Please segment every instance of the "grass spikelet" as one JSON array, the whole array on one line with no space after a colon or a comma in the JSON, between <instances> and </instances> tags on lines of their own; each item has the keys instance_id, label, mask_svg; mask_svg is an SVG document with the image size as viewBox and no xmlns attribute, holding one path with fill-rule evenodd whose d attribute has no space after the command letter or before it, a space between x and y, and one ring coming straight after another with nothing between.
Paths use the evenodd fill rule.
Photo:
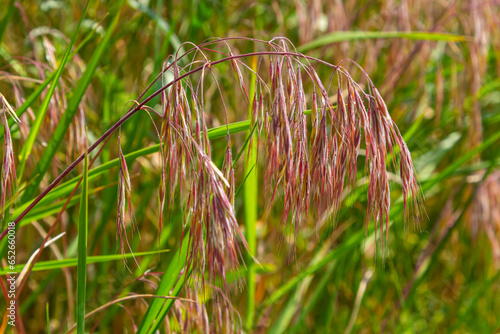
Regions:
<instances>
[{"instance_id":1,"label":"grass spikelet","mask_svg":"<svg viewBox=\"0 0 500 334\"><path fill-rule=\"evenodd\" d=\"M1 174L0 187L1 194L0 197L0 205L2 220L5 214L5 208L7 197L12 198L15 192L16 184L17 180L13 147L11 134L7 118L7 114L14 118L15 122L19 122L17 115L1 93L0 94L0 98L2 105L2 113L0 117L2 120L4 131L3 153Z\"/></svg>"},{"instance_id":2,"label":"grass spikelet","mask_svg":"<svg viewBox=\"0 0 500 334\"><path fill-rule=\"evenodd\" d=\"M245 248L246 243L239 229L231 201L226 192L226 181L221 173L206 154L197 146L199 162L198 173L199 180L194 187L199 197L199 201L193 201L194 205L188 209L194 213L191 219L192 239L190 243L192 249L188 262L196 267L201 266L201 274L203 279L205 267L210 281L214 281L216 277L221 277L225 283L226 270L235 270L242 257L238 239L242 240ZM203 234L207 234L204 242ZM227 293L227 286L225 287Z\"/></svg>"},{"instance_id":3,"label":"grass spikelet","mask_svg":"<svg viewBox=\"0 0 500 334\"><path fill-rule=\"evenodd\" d=\"M120 246L121 255L125 254L125 244L132 253L132 249L128 240L127 231L127 225L131 225L134 230L136 227L135 214L132 199L132 189L131 182L126 160L122 150L121 145L119 145L119 161L120 163L118 185L117 208L117 216L116 220L117 228L117 236ZM119 141L120 139L120 133L119 135Z\"/></svg>"}]
</instances>

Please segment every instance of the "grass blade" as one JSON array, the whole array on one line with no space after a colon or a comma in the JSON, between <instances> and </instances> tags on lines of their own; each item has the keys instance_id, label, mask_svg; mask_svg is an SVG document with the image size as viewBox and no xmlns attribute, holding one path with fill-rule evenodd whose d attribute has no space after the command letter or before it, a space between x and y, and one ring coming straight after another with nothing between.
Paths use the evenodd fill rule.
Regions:
<instances>
[{"instance_id":1,"label":"grass blade","mask_svg":"<svg viewBox=\"0 0 500 334\"><path fill-rule=\"evenodd\" d=\"M257 122L249 132L245 141L242 147L235 157L234 160L233 164L233 168L235 168L237 163L239 160L244 151L246 151L251 138L252 138L257 125Z\"/></svg>"},{"instance_id":2,"label":"grass blade","mask_svg":"<svg viewBox=\"0 0 500 334\"><path fill-rule=\"evenodd\" d=\"M77 283L77 333L82 334L84 333L85 325L85 311L86 289L86 276L87 254L88 223L88 155L85 153L82 188L82 192L80 206L80 214L78 232L78 250Z\"/></svg>"},{"instance_id":3,"label":"grass blade","mask_svg":"<svg viewBox=\"0 0 500 334\"><path fill-rule=\"evenodd\" d=\"M43 177L46 173L51 164L54 157L71 123L81 101L94 75L103 54L109 48L112 34L118 22L120 10L123 4L123 0L115 4L115 9L112 16L113 18L102 40L94 52L81 78L73 91L73 94L68 102L68 106L60 120L44 152L35 168L33 175L37 175L33 181L29 185L21 197L21 202L25 202L33 196L39 185Z\"/></svg>"},{"instance_id":4,"label":"grass blade","mask_svg":"<svg viewBox=\"0 0 500 334\"><path fill-rule=\"evenodd\" d=\"M269 333L276 334L285 333L287 329L292 321L294 315L301 306L304 296L310 285L313 279L313 274L308 276L304 277L301 283L295 290L292 295L288 300L285 306L278 317L277 317L275 322ZM311 262L313 264L317 263L325 256L330 245L331 244L327 243L322 246L320 250L316 253Z\"/></svg>"},{"instance_id":5,"label":"grass blade","mask_svg":"<svg viewBox=\"0 0 500 334\"><path fill-rule=\"evenodd\" d=\"M256 224L258 217L258 190L257 157L257 134L253 131L249 131L248 137L254 136L248 145L248 153L245 165L245 174L247 175L244 182L244 203L245 201L244 212L246 232L245 236L248 246L249 255L247 258L248 267L247 278L247 309L245 326L249 330L252 328L255 315L256 270L256 264L252 257L256 256L257 244ZM251 77L251 84L249 96L248 118L252 119L252 112L253 108L252 103L256 94L256 75L253 73L257 71L257 57L252 58L252 67L253 71Z\"/></svg>"},{"instance_id":6,"label":"grass blade","mask_svg":"<svg viewBox=\"0 0 500 334\"><path fill-rule=\"evenodd\" d=\"M179 278L179 276L185 267L188 248L188 242L183 242L182 247L177 251L164 274L155 295L165 295L177 296L184 282L184 279L189 276L190 270L187 269L183 277ZM149 306L138 328L137 333L141 334L146 333L154 333L166 315L173 303L173 299L166 300L154 299ZM185 235L185 240L189 240L189 235Z\"/></svg>"},{"instance_id":7,"label":"grass blade","mask_svg":"<svg viewBox=\"0 0 500 334\"><path fill-rule=\"evenodd\" d=\"M157 250L153 251L133 253L119 254L114 254L94 256L88 256L86 263L91 264L107 262L126 259L136 257L154 255L162 253L169 252L169 250ZM33 272L38 271L52 270L59 269L67 267L74 267L78 265L78 258L66 258L68 259L56 260L52 260L37 262L31 271ZM20 272L23 268L25 264L19 264L15 266L16 271ZM5 267L0 270L0 275L4 275L10 271Z\"/></svg>"},{"instance_id":8,"label":"grass blade","mask_svg":"<svg viewBox=\"0 0 500 334\"><path fill-rule=\"evenodd\" d=\"M376 39L401 38L413 40L442 41L463 42L468 40L467 36L442 33L426 32L417 31L411 32L389 31L339 31L333 33L327 34L318 38L317 39L298 48L299 52L304 52L330 44L346 41L357 40Z\"/></svg>"},{"instance_id":9,"label":"grass blade","mask_svg":"<svg viewBox=\"0 0 500 334\"><path fill-rule=\"evenodd\" d=\"M4 6L3 10L5 10L5 13L2 18L0 24L0 43L1 43L3 36L6 30L8 24L13 12L14 8L14 0L10 0L9 5L8 3L6 11Z\"/></svg>"}]
</instances>

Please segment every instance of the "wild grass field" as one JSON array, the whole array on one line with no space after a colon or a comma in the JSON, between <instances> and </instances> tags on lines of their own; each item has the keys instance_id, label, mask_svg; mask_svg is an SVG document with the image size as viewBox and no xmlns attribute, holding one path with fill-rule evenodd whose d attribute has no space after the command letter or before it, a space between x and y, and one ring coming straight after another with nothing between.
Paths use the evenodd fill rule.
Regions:
<instances>
[{"instance_id":1,"label":"wild grass field","mask_svg":"<svg viewBox=\"0 0 500 334\"><path fill-rule=\"evenodd\" d=\"M0 216L1 332L28 333L383 333L500 333L500 4L494 0L447 1L411 0L302 1L122 0L114 1L0 0L0 87L1 149Z\"/></svg>"}]
</instances>

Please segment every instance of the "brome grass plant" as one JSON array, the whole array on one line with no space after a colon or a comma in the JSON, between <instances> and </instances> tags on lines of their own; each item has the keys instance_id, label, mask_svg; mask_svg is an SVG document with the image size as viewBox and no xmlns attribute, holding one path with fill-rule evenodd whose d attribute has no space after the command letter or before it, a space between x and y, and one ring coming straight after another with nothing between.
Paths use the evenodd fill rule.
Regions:
<instances>
[{"instance_id":1,"label":"brome grass plant","mask_svg":"<svg viewBox=\"0 0 500 334\"><path fill-rule=\"evenodd\" d=\"M190 332L300 333L305 332L494 332L500 325L495 315L498 302L499 227L495 196L498 192L498 130L498 52L497 6L491 1L442 3L382 2L288 3L256 2L214 3L196 0L192 4L127 0L108 4L93 2L6 2L0 13L0 103L2 162L0 189L2 303L16 303L13 327L7 310L3 315L0 332L137 332L141 333ZM15 223L15 266L10 268L8 233Z\"/></svg>"},{"instance_id":2,"label":"brome grass plant","mask_svg":"<svg viewBox=\"0 0 500 334\"><path fill-rule=\"evenodd\" d=\"M372 217L375 224L375 234L379 231L382 247L387 242L389 231L390 194L387 161L397 144L399 148L399 167L406 213L412 204L418 212L420 201L418 185L409 151L380 94L366 74L364 80L369 92L365 93L343 66L330 64L324 61L298 53L286 38L277 38L270 41L246 40L261 45L269 50L234 55L229 44L244 38L213 39L194 47L185 54L175 56L163 69L157 80L171 74L172 79L135 106L89 147L88 152L92 152L127 120L139 111L146 111L154 122L153 115L159 115L162 126L155 126L160 143L161 173L159 200L160 210L158 228L160 239L164 212L177 203L182 206L184 232L189 230L187 257L184 265L200 280L202 290L206 281L215 286L217 278L222 278L222 297L216 297L215 304L223 297L227 305L230 294L226 278L229 271L238 272L248 247L237 221L234 206L236 184L228 115L225 99L215 71L217 65L230 62L244 99L252 111L249 127L255 127L258 141L265 141L267 164L265 174L269 204L274 201L279 192L283 198L282 229L293 228L296 239L302 226L310 217L318 223L335 215L340 205L345 183L351 187L355 185L358 158L362 140L365 153L365 168L368 172L368 204L366 224ZM118 152L119 164L117 230L121 253L125 254L126 249L134 253L126 235L135 223L130 175L121 145ZM208 78L213 79L216 89L212 94L220 95L219 101L226 123L225 129L227 142L221 168L213 162L207 121L206 88ZM16 225L86 157L84 152L13 220ZM228 331L239 327L232 314L230 320L224 324L221 316L212 318L212 326L205 322L200 330ZM15 178L10 135L6 129L6 143L10 145L5 158L4 188L8 187L10 178ZM329 85L324 85L310 62L332 67ZM241 67L255 75L252 101L249 95ZM79 267L86 264L87 241L85 236L79 243ZM259 68L255 72L241 60L250 57L258 57ZM148 107L145 103L161 95L161 111ZM312 87L312 93L306 92L302 77L304 72ZM336 96L331 96L332 85L337 81ZM179 61L195 54L183 67ZM268 79L259 74L268 66ZM79 301L79 316L86 306ZM311 114L311 124L307 123L306 112ZM85 298L85 292L79 290L78 298ZM83 229L87 228L87 218L83 218ZM85 331L80 317L79 331ZM315 204L316 209L310 213L311 202ZM311 106L309 111L307 99L310 95ZM80 278L85 282L85 271ZM121 128L117 139L120 144ZM228 308L217 305L218 310ZM222 45L226 51L217 50ZM82 199L87 196L85 188Z\"/></svg>"}]
</instances>

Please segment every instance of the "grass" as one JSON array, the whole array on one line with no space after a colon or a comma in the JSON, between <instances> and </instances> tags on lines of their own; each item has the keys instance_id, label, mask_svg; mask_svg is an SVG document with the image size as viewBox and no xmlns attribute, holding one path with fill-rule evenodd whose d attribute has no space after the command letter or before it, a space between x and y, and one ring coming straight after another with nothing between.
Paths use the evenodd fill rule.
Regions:
<instances>
[{"instance_id":1,"label":"grass","mask_svg":"<svg viewBox=\"0 0 500 334\"><path fill-rule=\"evenodd\" d=\"M78 227L78 241L77 274L77 333L85 333L85 321L87 274L87 258L88 236L88 227L89 223L88 210L88 156L85 152L82 188L82 194L80 202L80 217Z\"/></svg>"},{"instance_id":2,"label":"grass","mask_svg":"<svg viewBox=\"0 0 500 334\"><path fill-rule=\"evenodd\" d=\"M7 3L0 16L0 92L22 121L18 123L0 106L2 122L2 225L16 220L16 271L27 273L18 283L16 328L1 324L7 331L28 332L162 332L324 332L334 328L346 332L495 332L500 326L494 310L498 309L500 224L497 220L499 119L497 6L490 1L482 3L370 3L359 1L305 7L300 3L215 3L195 0L192 4L125 1L110 5L92 2ZM348 94L353 86L364 102L386 115L374 88L378 89L396 127L389 127L384 117L378 119L394 141L393 152L367 148L384 146L372 128L360 129L360 150L356 152L356 125L326 112L320 80L337 115L362 105ZM404 200L419 185L423 196L421 220L407 219ZM279 40L261 43L285 35L304 55L300 81L297 76L295 49L283 50ZM1 263L3 303L9 301L5 291L9 269ZM243 36L209 44L210 37ZM300 101L303 91L306 105L295 110L291 101ZM412 180L408 160L413 162L419 179ZM2 259L7 258L7 242L0 240ZM252 106L263 95L263 108ZM341 63L344 73L328 65ZM279 73L274 64L285 58ZM273 104L281 98L286 108ZM325 114L326 131L320 126ZM85 132L90 146L86 152ZM201 44L196 54L191 49Z\"/></svg>"},{"instance_id":3,"label":"grass","mask_svg":"<svg viewBox=\"0 0 500 334\"><path fill-rule=\"evenodd\" d=\"M248 269L246 278L248 283L247 294L248 292L247 303L246 323L245 325L248 329L252 328L254 322L255 312L256 271L257 265L252 257L257 256L257 231L258 207L258 180L257 169L254 168L257 162L257 147L258 135L255 131L256 123L252 129L249 129L247 137L248 143L248 150L246 154L244 188L246 238L248 245L248 250L249 256L247 257ZM256 94L257 77L254 73L250 78L251 88L250 86L249 100L257 104L258 98ZM257 57L252 60L252 70L257 73ZM248 119L252 119L253 108L249 103Z\"/></svg>"},{"instance_id":4,"label":"grass","mask_svg":"<svg viewBox=\"0 0 500 334\"><path fill-rule=\"evenodd\" d=\"M49 88L41 104L35 120L32 125L28 136L20 153L19 162L21 166L20 167L19 177L22 178L27 158L30 154L32 150L34 142L38 135L42 122L46 115L49 105L54 93L61 75L70 55L72 47L77 36L80 27L88 7L89 2L88 1L82 16L78 24L75 32L70 42L61 62L56 70L54 75L49 84Z\"/></svg>"},{"instance_id":5,"label":"grass","mask_svg":"<svg viewBox=\"0 0 500 334\"><path fill-rule=\"evenodd\" d=\"M183 279L189 276L191 269L186 267L186 262L188 246L185 241L182 246L175 255L172 262L170 263L160 284L155 294L159 296L164 296L173 294L174 296L179 294L183 284ZM162 301L161 299L155 299L149 306L138 328L138 333L154 333L158 328L172 306L173 300Z\"/></svg>"}]
</instances>

